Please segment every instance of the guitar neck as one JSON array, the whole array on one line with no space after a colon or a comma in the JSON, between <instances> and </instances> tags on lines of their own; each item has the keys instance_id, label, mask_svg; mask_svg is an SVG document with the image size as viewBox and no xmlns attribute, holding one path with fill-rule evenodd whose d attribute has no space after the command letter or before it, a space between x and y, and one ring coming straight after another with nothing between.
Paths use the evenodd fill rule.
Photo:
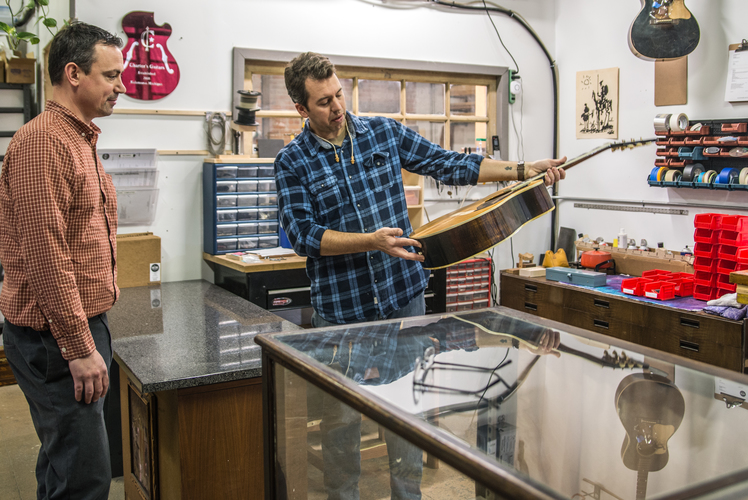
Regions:
<instances>
[{"instance_id":1,"label":"guitar neck","mask_svg":"<svg viewBox=\"0 0 748 500\"><path fill-rule=\"evenodd\" d=\"M566 170L608 149L631 148L650 143L655 142L658 138L650 138L637 141L610 143L603 145L572 159L559 166L559 168ZM544 177L546 173L540 173L525 181L523 184L528 184Z\"/></svg>"},{"instance_id":2,"label":"guitar neck","mask_svg":"<svg viewBox=\"0 0 748 500\"><path fill-rule=\"evenodd\" d=\"M640 457L638 466L637 475L636 500L645 500L646 496L648 476L650 459L649 457Z\"/></svg>"}]
</instances>

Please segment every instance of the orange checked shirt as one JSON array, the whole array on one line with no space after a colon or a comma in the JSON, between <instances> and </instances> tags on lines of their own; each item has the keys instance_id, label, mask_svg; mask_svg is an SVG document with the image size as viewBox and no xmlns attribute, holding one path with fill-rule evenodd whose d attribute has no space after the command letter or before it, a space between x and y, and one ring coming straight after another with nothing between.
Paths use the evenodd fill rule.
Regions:
<instances>
[{"instance_id":1,"label":"orange checked shirt","mask_svg":"<svg viewBox=\"0 0 748 500\"><path fill-rule=\"evenodd\" d=\"M117 214L116 193L109 175L105 173L96 153L96 144L100 129L92 124L87 124L62 105L49 100L44 112L17 131L7 149L0 176L0 258L5 270L5 279L0 296L0 310L10 323L40 331L49 329L56 340L64 358L69 360L87 356L96 349L86 319L110 310L120 293L116 285L116 248Z\"/></svg>"}]
</instances>

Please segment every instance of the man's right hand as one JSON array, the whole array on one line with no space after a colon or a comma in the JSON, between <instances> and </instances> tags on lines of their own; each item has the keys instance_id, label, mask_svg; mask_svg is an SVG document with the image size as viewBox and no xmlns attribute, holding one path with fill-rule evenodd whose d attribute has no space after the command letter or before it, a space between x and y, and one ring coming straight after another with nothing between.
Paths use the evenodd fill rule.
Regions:
<instances>
[{"instance_id":1,"label":"man's right hand","mask_svg":"<svg viewBox=\"0 0 748 500\"><path fill-rule=\"evenodd\" d=\"M82 358L77 358L69 361L69 368L74 381L75 401L83 401L87 404L98 401L98 399L105 396L107 392L109 384L108 370L104 360L98 351L94 350L90 355Z\"/></svg>"},{"instance_id":2,"label":"man's right hand","mask_svg":"<svg viewBox=\"0 0 748 500\"><path fill-rule=\"evenodd\" d=\"M421 262L425 260L424 256L419 254L407 251L404 247L407 246L421 247L420 243L415 240L401 237L403 233L402 229L398 228L381 228L372 234L374 241L375 249L384 252L391 256L408 260L415 260Z\"/></svg>"}]
</instances>

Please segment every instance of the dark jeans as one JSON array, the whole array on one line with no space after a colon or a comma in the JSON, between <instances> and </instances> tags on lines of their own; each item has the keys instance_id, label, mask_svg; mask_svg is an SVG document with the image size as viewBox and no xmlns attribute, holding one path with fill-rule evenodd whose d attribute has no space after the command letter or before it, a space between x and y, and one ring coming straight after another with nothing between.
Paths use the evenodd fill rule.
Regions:
<instances>
[{"instance_id":1,"label":"dark jeans","mask_svg":"<svg viewBox=\"0 0 748 500\"><path fill-rule=\"evenodd\" d=\"M68 365L50 331L37 331L27 327L15 326L5 319L3 332L5 353L14 375L28 402L33 422L41 444L36 467L37 499L79 499L104 500L108 498L111 476L108 440L103 416L104 398L100 398L96 403L87 404L75 400L73 380ZM89 326L98 351L109 368L112 359L111 340L106 315L102 314L89 319Z\"/></svg>"},{"instance_id":2,"label":"dark jeans","mask_svg":"<svg viewBox=\"0 0 748 500\"><path fill-rule=\"evenodd\" d=\"M360 497L358 484L361 471L360 456L361 430L361 414L328 394L310 387L311 397L322 397L322 420L320 424L324 469L323 473L325 489L329 500L356 500ZM393 433L386 431L385 436L389 460L391 495L392 499L417 500L421 498L420 486L423 466L421 449ZM425 315L425 302L423 293L415 298L405 307L392 313L385 318L376 318L376 320L401 318ZM338 326L323 319L314 311L311 321L313 327Z\"/></svg>"}]
</instances>

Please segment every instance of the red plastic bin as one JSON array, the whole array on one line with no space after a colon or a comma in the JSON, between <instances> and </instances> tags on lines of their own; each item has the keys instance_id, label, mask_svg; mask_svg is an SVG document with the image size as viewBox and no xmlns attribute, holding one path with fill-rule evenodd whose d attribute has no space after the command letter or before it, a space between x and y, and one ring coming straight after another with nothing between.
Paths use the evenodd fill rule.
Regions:
<instances>
[{"instance_id":1,"label":"red plastic bin","mask_svg":"<svg viewBox=\"0 0 748 500\"><path fill-rule=\"evenodd\" d=\"M739 263L743 263L748 264L748 248L739 248L737 253L736 255Z\"/></svg>"},{"instance_id":2,"label":"red plastic bin","mask_svg":"<svg viewBox=\"0 0 748 500\"><path fill-rule=\"evenodd\" d=\"M718 298L719 290L717 287L713 287L709 286L701 285L697 283L694 288L693 295L695 299L706 301L711 300Z\"/></svg>"},{"instance_id":3,"label":"red plastic bin","mask_svg":"<svg viewBox=\"0 0 748 500\"><path fill-rule=\"evenodd\" d=\"M717 271L717 259L696 256L693 265L694 269L698 271L715 272Z\"/></svg>"},{"instance_id":4,"label":"red plastic bin","mask_svg":"<svg viewBox=\"0 0 748 500\"><path fill-rule=\"evenodd\" d=\"M722 231L703 228L695 228L694 233L694 241L698 243L710 243L708 244L718 243L721 235Z\"/></svg>"},{"instance_id":5,"label":"red plastic bin","mask_svg":"<svg viewBox=\"0 0 748 500\"><path fill-rule=\"evenodd\" d=\"M719 244L730 245L740 247L748 246L748 232L733 231L727 230L715 232L719 233L718 240Z\"/></svg>"},{"instance_id":6,"label":"red plastic bin","mask_svg":"<svg viewBox=\"0 0 748 500\"><path fill-rule=\"evenodd\" d=\"M641 277L643 278L630 278L622 280L621 285L621 291L625 294L639 296L643 296L644 294L643 285L654 282L654 280L647 278Z\"/></svg>"},{"instance_id":7,"label":"red plastic bin","mask_svg":"<svg viewBox=\"0 0 748 500\"><path fill-rule=\"evenodd\" d=\"M644 296L655 299L662 300L669 300L674 298L675 294L675 287L673 283L662 281L658 281L644 284Z\"/></svg>"},{"instance_id":8,"label":"red plastic bin","mask_svg":"<svg viewBox=\"0 0 748 500\"><path fill-rule=\"evenodd\" d=\"M724 214L708 213L703 214L699 214L695 215L694 220L694 225L696 228L713 229L719 229L720 221Z\"/></svg>"},{"instance_id":9,"label":"red plastic bin","mask_svg":"<svg viewBox=\"0 0 748 500\"><path fill-rule=\"evenodd\" d=\"M696 242L694 248L694 254L696 257L713 258L718 258L719 245L715 244L700 242Z\"/></svg>"},{"instance_id":10,"label":"red plastic bin","mask_svg":"<svg viewBox=\"0 0 748 500\"><path fill-rule=\"evenodd\" d=\"M739 215L723 215L717 223L719 229L722 229L730 231L744 232L748 232L748 217Z\"/></svg>"},{"instance_id":11,"label":"red plastic bin","mask_svg":"<svg viewBox=\"0 0 748 500\"><path fill-rule=\"evenodd\" d=\"M657 279L661 279L673 277L673 273L669 271L657 269L645 271L642 274L642 278Z\"/></svg>"},{"instance_id":12,"label":"red plastic bin","mask_svg":"<svg viewBox=\"0 0 748 500\"><path fill-rule=\"evenodd\" d=\"M694 274L694 282L696 285L707 286L711 287L716 285L716 281L718 274L707 271L699 271L697 270Z\"/></svg>"},{"instance_id":13,"label":"red plastic bin","mask_svg":"<svg viewBox=\"0 0 748 500\"><path fill-rule=\"evenodd\" d=\"M725 259L735 261L737 261L737 255L738 247L730 245L719 245L718 254L718 259Z\"/></svg>"}]
</instances>

